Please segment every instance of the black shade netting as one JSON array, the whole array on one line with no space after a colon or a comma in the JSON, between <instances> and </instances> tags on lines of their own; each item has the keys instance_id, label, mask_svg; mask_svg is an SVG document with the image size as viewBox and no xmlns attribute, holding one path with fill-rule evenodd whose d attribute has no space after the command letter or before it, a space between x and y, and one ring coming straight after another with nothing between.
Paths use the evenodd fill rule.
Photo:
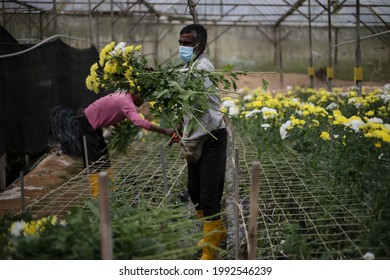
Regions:
<instances>
[{"instance_id":1,"label":"black shade netting","mask_svg":"<svg viewBox=\"0 0 390 280\"><path fill-rule=\"evenodd\" d=\"M1 119L0 126L0 154L12 149L26 155L35 155L45 150L48 146L49 139L54 137L62 145L68 145L69 139L63 139L59 136L74 132L74 122L72 114L82 107L86 107L100 96L86 89L85 80L89 72L90 66L98 60L98 51L93 47L86 49L76 49L69 46L59 39L51 42L45 43L30 51L16 56L0 58L0 115ZM8 32L0 32L0 47L0 55L18 52L32 45L21 45L9 38ZM77 154L78 144L74 143L72 147L63 147L64 153ZM53 121L65 121L65 125L57 125L53 131ZM59 117L71 117L67 119L62 118L55 120L50 118L54 116ZM59 129L73 129L70 131L59 133ZM59 105L66 113L58 114ZM57 108L57 114L54 114L55 108Z\"/></svg>"}]
</instances>

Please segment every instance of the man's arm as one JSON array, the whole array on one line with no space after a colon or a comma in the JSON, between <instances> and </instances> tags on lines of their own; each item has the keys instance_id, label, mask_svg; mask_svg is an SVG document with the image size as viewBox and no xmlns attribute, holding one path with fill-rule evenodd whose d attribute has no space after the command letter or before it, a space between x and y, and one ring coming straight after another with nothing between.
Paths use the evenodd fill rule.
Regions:
<instances>
[{"instance_id":1,"label":"man's arm","mask_svg":"<svg viewBox=\"0 0 390 280\"><path fill-rule=\"evenodd\" d=\"M152 124L148 130L156 132L170 136L171 136L175 133L174 129L166 129L153 124Z\"/></svg>"}]
</instances>

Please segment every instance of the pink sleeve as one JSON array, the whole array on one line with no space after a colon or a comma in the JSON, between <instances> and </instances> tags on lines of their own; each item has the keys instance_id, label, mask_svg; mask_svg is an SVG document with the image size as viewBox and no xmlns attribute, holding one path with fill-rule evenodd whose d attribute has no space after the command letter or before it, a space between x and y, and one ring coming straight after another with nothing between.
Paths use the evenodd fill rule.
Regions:
<instances>
[{"instance_id":1,"label":"pink sleeve","mask_svg":"<svg viewBox=\"0 0 390 280\"><path fill-rule=\"evenodd\" d=\"M139 127L143 128L147 130L149 130L152 125L152 123L147 120L141 118L138 112L129 112L128 117L134 125L138 126Z\"/></svg>"},{"instance_id":2,"label":"pink sleeve","mask_svg":"<svg viewBox=\"0 0 390 280\"><path fill-rule=\"evenodd\" d=\"M141 118L131 97L130 98L130 102L128 102L128 106L124 107L124 112L123 112L132 123L138 127L145 128L143 129L149 130L152 125L152 123L147 120Z\"/></svg>"}]
</instances>

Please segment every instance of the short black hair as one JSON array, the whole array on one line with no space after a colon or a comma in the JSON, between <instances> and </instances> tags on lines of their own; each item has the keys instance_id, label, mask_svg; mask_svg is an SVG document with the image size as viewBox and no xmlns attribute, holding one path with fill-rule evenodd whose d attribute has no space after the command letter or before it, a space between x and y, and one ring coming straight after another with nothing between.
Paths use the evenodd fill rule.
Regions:
<instances>
[{"instance_id":1,"label":"short black hair","mask_svg":"<svg viewBox=\"0 0 390 280\"><path fill-rule=\"evenodd\" d=\"M206 46L207 42L207 31L203 25L197 24L191 24L186 26L180 31L180 35L181 34L195 33L196 43L204 43L204 46Z\"/></svg>"}]
</instances>

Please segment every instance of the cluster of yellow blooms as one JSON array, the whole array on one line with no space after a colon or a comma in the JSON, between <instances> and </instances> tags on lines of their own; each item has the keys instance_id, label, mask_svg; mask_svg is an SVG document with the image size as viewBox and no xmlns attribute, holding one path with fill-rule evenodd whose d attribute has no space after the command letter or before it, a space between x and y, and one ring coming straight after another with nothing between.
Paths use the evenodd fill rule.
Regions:
<instances>
[{"instance_id":1,"label":"cluster of yellow blooms","mask_svg":"<svg viewBox=\"0 0 390 280\"><path fill-rule=\"evenodd\" d=\"M20 235L27 236L35 236L39 235L39 233L45 230L46 225L50 223L50 224L54 225L58 223L59 222L57 218L56 216L49 216L43 218L39 220L34 220L29 222L25 222L24 220L14 222L9 229L12 235L17 236L22 236ZM64 223L62 220L60 223L63 225Z\"/></svg>"},{"instance_id":2,"label":"cluster of yellow blooms","mask_svg":"<svg viewBox=\"0 0 390 280\"><path fill-rule=\"evenodd\" d=\"M224 99L222 111L230 115L243 121L250 121L257 125L264 127L268 127L274 125L280 129L280 135L284 140L292 129L314 129L318 130L318 137L323 140L328 140L335 139L340 136L334 133L336 131L349 131L359 133L364 137L373 139L376 147L380 148L383 142L390 143L390 122L390 116L389 112L390 108L390 92L379 90L375 90L367 93L363 91L362 96L357 96L356 92L352 90L347 92L337 89L331 92L323 89L318 90L297 88L288 91L287 94L274 94L264 91L260 88L251 91L247 88L242 90L244 94L235 100L230 97Z\"/></svg>"},{"instance_id":3,"label":"cluster of yellow blooms","mask_svg":"<svg viewBox=\"0 0 390 280\"><path fill-rule=\"evenodd\" d=\"M123 87L136 89L140 92L140 87L136 86L137 80L135 77L139 75L134 70L133 63L137 65L137 58L134 52L138 52L142 49L142 45L135 46L131 45L126 47L124 42L120 42L115 47L115 42L111 42L104 47L100 53L99 58L99 64L97 62L90 67L90 73L86 79L86 88L97 93L98 93L100 88L107 88L108 84L116 81L117 83L109 86L117 87L118 91ZM99 65L104 71L99 72Z\"/></svg>"}]
</instances>

